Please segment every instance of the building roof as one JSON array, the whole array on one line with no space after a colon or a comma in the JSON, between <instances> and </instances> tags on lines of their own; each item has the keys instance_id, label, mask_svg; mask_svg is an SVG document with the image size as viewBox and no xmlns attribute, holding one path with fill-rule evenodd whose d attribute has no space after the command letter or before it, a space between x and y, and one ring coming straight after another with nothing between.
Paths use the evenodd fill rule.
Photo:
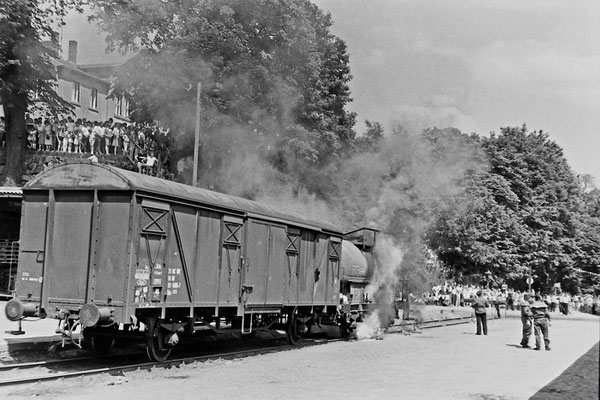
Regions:
<instances>
[{"instance_id":1,"label":"building roof","mask_svg":"<svg viewBox=\"0 0 600 400\"><path fill-rule=\"evenodd\" d=\"M64 68L82 76L84 76L89 79L93 80L110 87L111 83L110 79L103 78L85 71L79 67L79 66L68 61L58 58L52 60L54 65L57 69Z\"/></svg>"},{"instance_id":2,"label":"building roof","mask_svg":"<svg viewBox=\"0 0 600 400\"><path fill-rule=\"evenodd\" d=\"M209 207L217 210L228 211L244 217L253 217L311 229L318 231L325 231L336 234L341 234L340 230L330 223L320 220L311 219L296 213L274 208L262 203L221 193L158 178L97 163L82 162L61 164L43 171L25 185L24 190L49 189L57 189L86 190L94 189L103 190L126 190L149 194L176 200L181 200L197 205Z\"/></svg>"},{"instance_id":3,"label":"building roof","mask_svg":"<svg viewBox=\"0 0 600 400\"><path fill-rule=\"evenodd\" d=\"M18 187L0 187L0 198L22 198L22 188Z\"/></svg>"}]
</instances>

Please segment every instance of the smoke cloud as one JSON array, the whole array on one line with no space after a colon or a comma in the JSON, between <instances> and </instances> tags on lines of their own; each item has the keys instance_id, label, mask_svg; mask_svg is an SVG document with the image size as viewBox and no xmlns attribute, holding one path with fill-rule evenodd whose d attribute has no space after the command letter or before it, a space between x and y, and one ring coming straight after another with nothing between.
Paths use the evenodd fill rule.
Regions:
<instances>
[{"instance_id":1,"label":"smoke cloud","mask_svg":"<svg viewBox=\"0 0 600 400\"><path fill-rule=\"evenodd\" d=\"M428 289L437 277L434 272L424 268L430 253L422 239L435 220L435 211L458 207L454 202L465 189L461 182L470 171L486 168L475 149L464 147L464 137L457 131L448 131L436 142L423 141L418 133L410 133L398 126L394 131L383 138L379 151L360 156L347 162L342 170L348 185L345 197L340 198L339 204L343 204L341 212L352 226L368 226L379 230L374 260L376 264L373 280L367 289L378 309L363 323L358 336L373 337L379 328L385 327L394 315L393 303L401 294L406 299L410 292L417 296L423 291ZM404 293L398 292L399 287Z\"/></svg>"}]
</instances>

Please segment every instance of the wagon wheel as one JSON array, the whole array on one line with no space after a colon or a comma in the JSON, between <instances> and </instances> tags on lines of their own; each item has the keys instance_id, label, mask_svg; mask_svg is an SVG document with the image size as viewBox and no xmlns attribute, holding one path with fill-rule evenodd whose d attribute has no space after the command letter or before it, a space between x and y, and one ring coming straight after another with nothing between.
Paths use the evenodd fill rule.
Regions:
<instances>
[{"instance_id":1,"label":"wagon wheel","mask_svg":"<svg viewBox=\"0 0 600 400\"><path fill-rule=\"evenodd\" d=\"M165 347L164 342L164 330L160 326L160 319L152 318L147 321L147 326L146 337L147 335L146 351L148 356L152 361L161 362L166 361L171 352L170 348Z\"/></svg>"},{"instance_id":2,"label":"wagon wheel","mask_svg":"<svg viewBox=\"0 0 600 400\"><path fill-rule=\"evenodd\" d=\"M300 339L300 335L298 331L299 326L298 321L297 314L293 313L288 314L288 319L286 331L286 337L289 345L297 345Z\"/></svg>"},{"instance_id":3,"label":"wagon wheel","mask_svg":"<svg viewBox=\"0 0 600 400\"><path fill-rule=\"evenodd\" d=\"M101 333L100 336L92 335L90 339L90 344L92 352L98 355L103 356L107 356L111 351L114 344L115 340L113 336L107 336L101 335L103 334L110 335L112 330L113 331L117 329L117 325L113 325L113 328L95 329L95 333Z\"/></svg>"}]
</instances>

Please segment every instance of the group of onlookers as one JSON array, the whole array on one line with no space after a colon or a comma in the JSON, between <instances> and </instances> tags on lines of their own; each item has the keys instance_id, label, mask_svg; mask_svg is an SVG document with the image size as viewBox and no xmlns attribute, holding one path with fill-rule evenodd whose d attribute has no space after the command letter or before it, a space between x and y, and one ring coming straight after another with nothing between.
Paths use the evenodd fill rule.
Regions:
<instances>
[{"instance_id":1,"label":"group of onlookers","mask_svg":"<svg viewBox=\"0 0 600 400\"><path fill-rule=\"evenodd\" d=\"M157 123L130 123L114 121L112 118L106 121L90 121L83 118L75 120L71 117L61 118L50 116L44 118L39 117L34 119L29 117L26 124L28 136L28 147L40 151L53 151L71 153L81 153L127 155L134 159L138 154L150 152L161 153L171 144L171 137L169 129L163 128Z\"/></svg>"},{"instance_id":2,"label":"group of onlookers","mask_svg":"<svg viewBox=\"0 0 600 400\"><path fill-rule=\"evenodd\" d=\"M115 121L112 118L106 121L90 121L83 118L75 119L69 116L65 118L48 116L35 118L28 117L26 123L28 148L38 151L90 154L94 157L98 155L126 155L137 164L139 172L148 172L153 170L156 174L160 166L166 164L172 142L172 137L170 129L162 127L158 122L146 123L130 123Z\"/></svg>"},{"instance_id":3,"label":"group of onlookers","mask_svg":"<svg viewBox=\"0 0 600 400\"><path fill-rule=\"evenodd\" d=\"M477 291L482 290L488 300L495 300L498 295L502 295L502 291L495 289L488 290L481 286L456 284L454 283L445 282L443 284L434 285L430 291L423 293L423 300L426 304L444 306L469 306L476 297Z\"/></svg>"},{"instance_id":4,"label":"group of onlookers","mask_svg":"<svg viewBox=\"0 0 600 400\"><path fill-rule=\"evenodd\" d=\"M137 165L138 172L156 174L168 160L169 152L173 139L170 129L162 127L158 122L129 123L114 121L112 118L106 121L89 121L84 118L76 119L71 117L61 118L50 116L34 118L28 116L26 120L27 138L27 147L36 151L92 154L91 158L97 159L96 155L126 155ZM5 127L5 117L0 115L0 146L4 147L6 138Z\"/></svg>"},{"instance_id":5,"label":"group of onlookers","mask_svg":"<svg viewBox=\"0 0 600 400\"><path fill-rule=\"evenodd\" d=\"M520 291L507 288L488 288L484 286L467 285L463 285L450 282L446 282L433 286L430 291L423 293L422 300L425 304L431 305L448 306L471 306L474 301L477 297L477 292L481 291L484 298L492 305L496 306L499 314L499 305L505 305L506 309L514 310L519 309L520 305L525 301L526 291ZM594 314L600 314L600 296L594 296L590 294L584 295L571 295L564 291L555 291L557 293L542 295L540 300L547 304L548 312L561 312L567 316L571 310L586 312Z\"/></svg>"},{"instance_id":6,"label":"group of onlookers","mask_svg":"<svg viewBox=\"0 0 600 400\"><path fill-rule=\"evenodd\" d=\"M447 306L469 306L473 308L476 321L476 335L488 335L487 319L488 309L494 306L497 318L501 318L500 307L504 305L507 310L520 309L522 328L522 336L520 344L523 348L532 348L529 344L531 334L535 334L535 350L551 350L549 330L551 317L551 313L558 311L568 316L570 310L588 312L594 314L600 314L600 296L588 295L572 295L555 287L554 293L544 295L540 293L515 291L502 284L502 288L477 287L470 285L461 285L446 282L442 285L436 285L430 291L423 294L423 301L427 304Z\"/></svg>"},{"instance_id":7,"label":"group of onlookers","mask_svg":"<svg viewBox=\"0 0 600 400\"><path fill-rule=\"evenodd\" d=\"M543 296L539 293L514 291L504 286L504 290L486 291L482 289L478 289L471 303L476 319L476 335L487 335L487 309L494 304L497 314L497 318L500 318L500 305L505 304L507 309L514 310L515 307L520 310L522 326L522 337L519 345L524 348L531 348L529 342L533 331L535 335L535 350L551 350L550 343L550 329L551 313L558 311L568 316L570 308L577 311L591 312L593 314L600 314L600 297L591 295L576 295L572 296L565 292L555 289L555 293ZM452 292L447 287L446 292Z\"/></svg>"}]
</instances>

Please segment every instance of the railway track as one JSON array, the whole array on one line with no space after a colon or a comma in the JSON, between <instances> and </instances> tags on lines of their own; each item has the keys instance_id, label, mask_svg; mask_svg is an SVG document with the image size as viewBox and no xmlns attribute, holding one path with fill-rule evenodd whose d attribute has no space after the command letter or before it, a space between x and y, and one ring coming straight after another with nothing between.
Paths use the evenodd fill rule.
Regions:
<instances>
[{"instance_id":1,"label":"railway track","mask_svg":"<svg viewBox=\"0 0 600 400\"><path fill-rule=\"evenodd\" d=\"M297 345L282 344L273 346L262 347L203 355L185 356L174 358L161 363L144 361L131 363L132 358L144 359L145 352L121 354L103 358L91 357L84 357L0 365L0 372L13 373L15 377L0 380L0 386L8 386L70 378L107 373L113 375L139 370L149 370L155 368L165 368L176 367L197 362L205 362L210 360L242 358L262 354L266 354L335 342L344 339L319 339L307 338ZM419 329L426 329L466 323L470 323L472 316L427 321L420 324ZM397 333L415 329L414 323L406 323L391 326L387 333ZM28 374L23 372L36 368L45 370L38 373ZM260 346L260 341L264 344L268 340L259 340L253 346ZM269 339L270 343L286 340L282 339Z\"/></svg>"},{"instance_id":2,"label":"railway track","mask_svg":"<svg viewBox=\"0 0 600 400\"><path fill-rule=\"evenodd\" d=\"M2 366L2 370L13 370L20 372L27 369L38 368L43 368L45 372L28 376L19 373L13 378L0 380L0 386L7 386L38 382L49 381L106 373L115 375L137 370L149 370L155 368L167 368L190 364L194 362L204 362L209 360L242 358L260 354L265 354L326 343L326 340L317 341L312 340L297 346L287 345L280 345L217 353L208 355L181 357L159 363L148 361L122 364L121 361L116 361L118 365L114 365L116 358L126 359L127 355L111 357L111 366L102 365L98 366L99 363L106 364L106 359L99 359L91 357L25 363ZM82 369L81 364L93 360L97 361ZM139 358L145 358L145 353L138 353ZM65 369L72 368L76 370L57 370L64 366Z\"/></svg>"}]
</instances>

